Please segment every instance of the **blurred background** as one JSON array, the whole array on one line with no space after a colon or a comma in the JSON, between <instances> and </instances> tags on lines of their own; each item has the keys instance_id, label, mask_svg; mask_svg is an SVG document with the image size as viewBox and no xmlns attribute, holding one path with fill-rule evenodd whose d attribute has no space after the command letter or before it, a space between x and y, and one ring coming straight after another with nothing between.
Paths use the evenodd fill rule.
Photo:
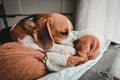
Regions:
<instances>
[{"instance_id":1,"label":"blurred background","mask_svg":"<svg viewBox=\"0 0 120 80\"><path fill-rule=\"evenodd\" d=\"M64 14L65 15L70 19L74 26L74 29L77 30L82 30L88 28L95 30L96 32L100 32L102 34L107 38L114 42L119 43L120 43L120 22L120 0L0 0L0 29L4 29L3 28L15 25L18 21L24 17L28 16L32 14L47 13L55 12Z\"/></svg>"}]
</instances>

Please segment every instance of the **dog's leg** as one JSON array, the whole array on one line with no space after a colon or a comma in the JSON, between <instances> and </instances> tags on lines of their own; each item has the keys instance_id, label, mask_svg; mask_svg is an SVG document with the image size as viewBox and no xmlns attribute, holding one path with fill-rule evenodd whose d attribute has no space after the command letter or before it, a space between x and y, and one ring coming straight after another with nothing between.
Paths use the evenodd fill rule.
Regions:
<instances>
[{"instance_id":1,"label":"dog's leg","mask_svg":"<svg viewBox=\"0 0 120 80\"><path fill-rule=\"evenodd\" d=\"M64 55L59 53L53 52L47 52L46 54L48 58L47 57L46 63L46 67L47 65L48 70L53 71L58 71L64 69L66 66L67 68L67 59L69 55Z\"/></svg>"},{"instance_id":2,"label":"dog's leg","mask_svg":"<svg viewBox=\"0 0 120 80\"><path fill-rule=\"evenodd\" d=\"M74 66L78 64L79 64L80 60L81 62L82 60L80 57L76 56L66 55L54 52L47 52L46 54L48 58L47 58L46 62L47 68L51 71L58 71L64 69L66 67L70 66Z\"/></svg>"},{"instance_id":3,"label":"dog's leg","mask_svg":"<svg viewBox=\"0 0 120 80\"><path fill-rule=\"evenodd\" d=\"M72 47L64 45L62 45L54 43L52 48L47 51L50 51L55 52L66 55L72 55L76 54L76 50Z\"/></svg>"},{"instance_id":4,"label":"dog's leg","mask_svg":"<svg viewBox=\"0 0 120 80\"><path fill-rule=\"evenodd\" d=\"M45 51L37 45L34 41L34 40L31 36L27 36L22 39L18 39L19 42L27 47L34 48L32 49L37 49L43 51Z\"/></svg>"},{"instance_id":5,"label":"dog's leg","mask_svg":"<svg viewBox=\"0 0 120 80\"><path fill-rule=\"evenodd\" d=\"M66 55L55 52L47 52L46 54L48 58L51 62L56 64L59 65L63 66L67 66L67 59L69 56L70 55Z\"/></svg>"}]
</instances>

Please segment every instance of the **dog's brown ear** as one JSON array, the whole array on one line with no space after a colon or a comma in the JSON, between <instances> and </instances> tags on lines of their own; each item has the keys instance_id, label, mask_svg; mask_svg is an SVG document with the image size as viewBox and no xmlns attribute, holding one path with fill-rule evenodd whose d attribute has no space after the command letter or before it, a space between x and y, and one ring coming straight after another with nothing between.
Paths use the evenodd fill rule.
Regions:
<instances>
[{"instance_id":1,"label":"dog's brown ear","mask_svg":"<svg viewBox=\"0 0 120 80\"><path fill-rule=\"evenodd\" d=\"M45 50L46 50L50 49L53 45L53 37L52 37L50 28L51 24L51 19L47 20L45 20L41 21L43 20L39 21L39 23L37 25L36 29L34 31L33 36L37 44Z\"/></svg>"}]
</instances>

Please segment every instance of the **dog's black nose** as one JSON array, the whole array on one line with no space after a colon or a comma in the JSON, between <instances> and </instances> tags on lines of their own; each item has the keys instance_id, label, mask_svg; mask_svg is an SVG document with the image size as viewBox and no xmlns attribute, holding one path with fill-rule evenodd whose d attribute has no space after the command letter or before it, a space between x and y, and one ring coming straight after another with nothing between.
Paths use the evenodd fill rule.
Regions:
<instances>
[{"instance_id":1,"label":"dog's black nose","mask_svg":"<svg viewBox=\"0 0 120 80\"><path fill-rule=\"evenodd\" d=\"M79 39L77 39L73 41L74 46L78 43Z\"/></svg>"}]
</instances>

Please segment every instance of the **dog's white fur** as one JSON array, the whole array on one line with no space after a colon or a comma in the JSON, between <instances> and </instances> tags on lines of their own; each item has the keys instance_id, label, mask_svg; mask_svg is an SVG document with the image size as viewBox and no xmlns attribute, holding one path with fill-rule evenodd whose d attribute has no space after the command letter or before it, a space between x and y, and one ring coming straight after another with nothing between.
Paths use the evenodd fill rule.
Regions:
<instances>
[{"instance_id":1,"label":"dog's white fur","mask_svg":"<svg viewBox=\"0 0 120 80\"><path fill-rule=\"evenodd\" d=\"M38 46L39 45L35 43L33 38L32 37L28 35L29 36L24 37L23 39L19 39L18 37L18 40L19 42L27 47L28 47L39 50L44 51L43 49Z\"/></svg>"}]
</instances>

